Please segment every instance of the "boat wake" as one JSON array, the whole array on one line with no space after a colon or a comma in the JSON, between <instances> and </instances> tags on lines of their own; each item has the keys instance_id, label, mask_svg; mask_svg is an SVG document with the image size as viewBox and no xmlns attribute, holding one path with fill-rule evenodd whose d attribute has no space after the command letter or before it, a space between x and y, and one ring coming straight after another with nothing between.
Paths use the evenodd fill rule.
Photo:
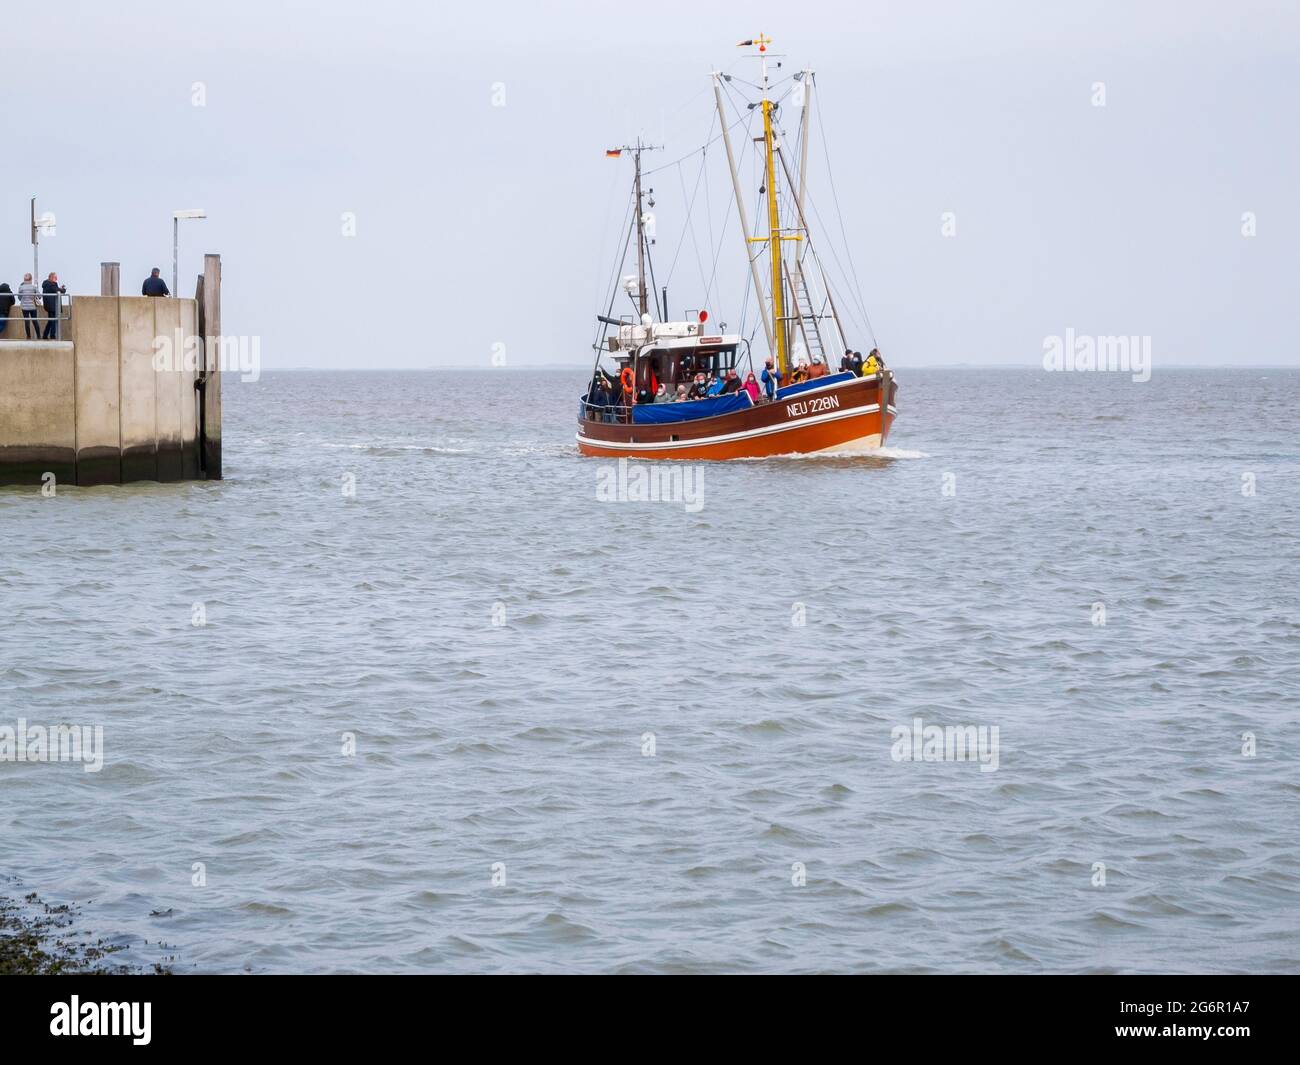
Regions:
<instances>
[{"instance_id":1,"label":"boat wake","mask_svg":"<svg viewBox=\"0 0 1300 1065\"><path fill-rule=\"evenodd\" d=\"M789 460L805 462L822 462L859 459L891 459L906 460L931 458L927 452L886 446L882 448L864 448L860 450L807 453L788 453L779 455L754 457L728 461L782 461Z\"/></svg>"},{"instance_id":2,"label":"boat wake","mask_svg":"<svg viewBox=\"0 0 1300 1065\"><path fill-rule=\"evenodd\" d=\"M887 447L868 449L857 453L846 453L851 456L855 454L865 456L898 459L924 459L932 456L922 451L891 447Z\"/></svg>"},{"instance_id":3,"label":"boat wake","mask_svg":"<svg viewBox=\"0 0 1300 1065\"><path fill-rule=\"evenodd\" d=\"M404 452L417 452L447 454L470 454L474 450L470 448L459 448L431 445L414 444L356 443L347 444L339 443L326 443L321 446L327 449L342 449L362 451L371 454L397 453Z\"/></svg>"}]
</instances>

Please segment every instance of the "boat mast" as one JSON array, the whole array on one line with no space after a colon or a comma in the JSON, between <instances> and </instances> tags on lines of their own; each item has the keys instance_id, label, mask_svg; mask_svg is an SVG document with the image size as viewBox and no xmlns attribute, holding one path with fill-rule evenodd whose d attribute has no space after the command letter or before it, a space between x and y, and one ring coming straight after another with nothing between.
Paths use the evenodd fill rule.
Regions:
<instances>
[{"instance_id":1,"label":"boat mast","mask_svg":"<svg viewBox=\"0 0 1300 1065\"><path fill-rule=\"evenodd\" d=\"M773 144L772 103L766 96L767 75L765 58L763 79L765 95L762 101L765 141L769 226L768 240L772 271L772 313L776 343L778 369L783 375L787 372L786 335L786 326L783 303L783 278L779 213L775 185L776 177Z\"/></svg>"},{"instance_id":2,"label":"boat mast","mask_svg":"<svg viewBox=\"0 0 1300 1065\"><path fill-rule=\"evenodd\" d=\"M635 185L638 258L638 278L639 314L643 319L647 312L647 297L645 267L644 219L642 202L641 162L640 157L642 148L639 136L635 150Z\"/></svg>"},{"instance_id":3,"label":"boat mast","mask_svg":"<svg viewBox=\"0 0 1300 1065\"><path fill-rule=\"evenodd\" d=\"M731 176L744 247L756 293L760 293L763 287L755 257L751 252L751 230L736 165L723 104L720 72L712 72L715 99L724 146ZM766 305L760 298L757 303L769 349L775 351L774 336Z\"/></svg>"},{"instance_id":4,"label":"boat mast","mask_svg":"<svg viewBox=\"0 0 1300 1065\"><path fill-rule=\"evenodd\" d=\"M784 286L779 208L776 191L775 147L773 117L775 106L768 96L769 86L767 63L767 47L772 40L760 34L752 40L741 42L741 46L757 46L761 63L762 83L762 95L761 105L764 127L766 190L768 205L768 234L766 238L750 238L755 241L766 241L769 245L772 281L772 321L775 340L774 353L779 371L785 376L788 371L787 334L784 310L783 290Z\"/></svg>"},{"instance_id":5,"label":"boat mast","mask_svg":"<svg viewBox=\"0 0 1300 1065\"><path fill-rule=\"evenodd\" d=\"M840 345L847 348L847 340L835 306L830 283L815 247L804 211L801 197L796 200L797 220L808 240L807 245L808 251L811 255L821 278L833 322L840 337ZM788 182L793 184L793 176L790 172L784 153L780 153L780 160ZM799 267L802 277L802 262Z\"/></svg>"},{"instance_id":6,"label":"boat mast","mask_svg":"<svg viewBox=\"0 0 1300 1065\"><path fill-rule=\"evenodd\" d=\"M797 200L799 213L802 217L804 209L807 185L806 178L811 131L810 126L813 83L813 70L805 69L798 78L803 86L803 114L802 118L803 134L800 149L799 182Z\"/></svg>"},{"instance_id":7,"label":"boat mast","mask_svg":"<svg viewBox=\"0 0 1300 1065\"><path fill-rule=\"evenodd\" d=\"M648 294L646 274L646 262L647 244L644 229L644 213L642 189L641 152L648 150L658 150L661 146L644 144L638 136L636 144L607 149L606 156L617 158L625 152L632 152L635 162L635 179L634 184L636 205L635 210L635 228L637 237L638 289L638 312L640 316L646 315L648 310Z\"/></svg>"}]
</instances>

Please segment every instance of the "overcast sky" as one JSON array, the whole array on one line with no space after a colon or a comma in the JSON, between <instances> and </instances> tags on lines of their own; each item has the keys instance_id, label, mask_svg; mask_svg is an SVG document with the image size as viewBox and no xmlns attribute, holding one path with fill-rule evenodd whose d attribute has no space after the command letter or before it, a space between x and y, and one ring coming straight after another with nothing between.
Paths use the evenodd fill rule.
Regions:
<instances>
[{"instance_id":1,"label":"overcast sky","mask_svg":"<svg viewBox=\"0 0 1300 1065\"><path fill-rule=\"evenodd\" d=\"M495 349L512 366L586 362L622 221L630 163L604 159L603 149L641 134L666 146L656 157L657 275L675 309L702 305L712 241L722 248L714 318L739 323L745 269L735 223L719 145L708 151L692 237L680 238L713 117L710 69L757 77L735 42L765 31L790 70L812 66L846 233L875 331L893 366L1040 361L1046 335L1150 335L1154 364L1300 364L1296 331L1300 262L1300 16L1293 2L1171 0L751 3L726 16L713 4L308 2L179 2L139 7L73 1L13 10L0 56L7 134L0 170L0 280L16 283L31 266L27 197L58 216L58 234L42 245L41 270L57 269L73 293L98 293L98 262L121 260L124 290L134 292L152 265L171 278L171 210L205 207L207 221L182 223L182 294L191 295L204 250L223 254L226 332L261 336L265 368L489 366ZM834 213L822 157L809 184L818 210ZM356 237L343 236L344 212L355 213ZM956 236L942 235L944 212L955 215ZM1242 236L1245 213L1255 215L1256 236Z\"/></svg>"}]
</instances>

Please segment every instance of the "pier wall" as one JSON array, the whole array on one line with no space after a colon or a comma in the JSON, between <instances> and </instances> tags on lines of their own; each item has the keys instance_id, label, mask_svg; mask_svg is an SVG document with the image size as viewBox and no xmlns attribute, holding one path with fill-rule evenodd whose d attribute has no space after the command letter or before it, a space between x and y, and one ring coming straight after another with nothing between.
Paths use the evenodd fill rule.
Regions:
<instances>
[{"instance_id":1,"label":"pier wall","mask_svg":"<svg viewBox=\"0 0 1300 1065\"><path fill-rule=\"evenodd\" d=\"M22 322L16 307L0 340L0 484L40 484L48 472L61 484L93 485L142 481L175 481L219 475L220 441L215 442L216 471L210 470L214 447L199 440L200 404L206 402L219 432L220 425L218 371L211 371L203 393L195 388L203 356L194 354L200 319L197 299L102 296L75 296L70 321L63 323L63 340L39 342L22 339ZM155 337L169 337L176 359L163 368L155 366ZM192 346L188 370L184 359L186 342ZM205 449L209 468L203 470Z\"/></svg>"},{"instance_id":2,"label":"pier wall","mask_svg":"<svg viewBox=\"0 0 1300 1065\"><path fill-rule=\"evenodd\" d=\"M11 342L0 344L0 483L41 484L45 473L52 473L59 483L75 483L75 455L76 437L74 404L74 349L70 342Z\"/></svg>"}]
</instances>

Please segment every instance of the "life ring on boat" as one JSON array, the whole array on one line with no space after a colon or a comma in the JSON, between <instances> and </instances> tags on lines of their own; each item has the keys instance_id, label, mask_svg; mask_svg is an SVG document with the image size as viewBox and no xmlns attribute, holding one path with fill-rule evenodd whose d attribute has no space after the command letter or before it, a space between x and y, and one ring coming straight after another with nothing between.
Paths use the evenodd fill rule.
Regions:
<instances>
[{"instance_id":1,"label":"life ring on boat","mask_svg":"<svg viewBox=\"0 0 1300 1065\"><path fill-rule=\"evenodd\" d=\"M628 395L633 394L635 387L635 373L630 366L623 369L620 376L623 392Z\"/></svg>"}]
</instances>

